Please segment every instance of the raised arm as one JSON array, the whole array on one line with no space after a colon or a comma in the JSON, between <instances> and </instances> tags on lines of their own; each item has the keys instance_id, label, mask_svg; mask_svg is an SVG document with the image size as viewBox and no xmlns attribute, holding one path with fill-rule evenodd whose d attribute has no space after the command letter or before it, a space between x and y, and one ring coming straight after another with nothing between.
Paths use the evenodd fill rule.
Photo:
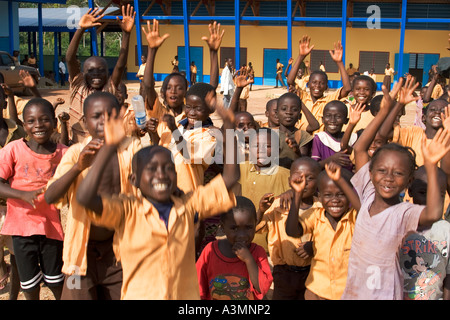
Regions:
<instances>
[{"instance_id":1,"label":"raised arm","mask_svg":"<svg viewBox=\"0 0 450 320\"><path fill-rule=\"evenodd\" d=\"M133 8L129 3L126 8L122 5L122 20L119 19L119 17L116 18L122 31L122 39L121 46L118 59L115 67L111 76L111 80L113 84L117 89L121 81L126 67L128 55L129 46L130 34L134 26L136 13Z\"/></svg>"},{"instance_id":2,"label":"raised arm","mask_svg":"<svg viewBox=\"0 0 450 320\"><path fill-rule=\"evenodd\" d=\"M237 145L235 133L235 120L234 113L230 110L224 108L221 102L217 103L217 98L210 92L205 99L210 108L214 108L223 121L222 131L224 144L223 151L224 162L222 175L226 186L229 191L235 185L240 177L240 170L237 161Z\"/></svg>"},{"instance_id":3,"label":"raised arm","mask_svg":"<svg viewBox=\"0 0 450 320\"><path fill-rule=\"evenodd\" d=\"M28 71L22 70L20 70L19 73L20 79L21 77L20 83L22 83L25 87L29 89L34 97L40 98L42 97L38 89L37 90L37 85L34 78L30 75Z\"/></svg>"},{"instance_id":4,"label":"raised arm","mask_svg":"<svg viewBox=\"0 0 450 320\"><path fill-rule=\"evenodd\" d=\"M302 62L310 53L313 49L315 45L310 45L310 42L311 38L305 35L300 39L299 44L299 55L296 60L292 66L292 67L287 78L287 81L288 85L295 85L295 79L297 75L299 69Z\"/></svg>"},{"instance_id":5,"label":"raised arm","mask_svg":"<svg viewBox=\"0 0 450 320\"><path fill-rule=\"evenodd\" d=\"M349 111L349 122L347 127L341 140L341 151L346 151L346 153L350 154L353 148L349 146L349 142L353 131L358 122L360 121L362 112L366 106L365 104L357 103L356 105L352 106L350 106Z\"/></svg>"},{"instance_id":6,"label":"raised arm","mask_svg":"<svg viewBox=\"0 0 450 320\"><path fill-rule=\"evenodd\" d=\"M373 141L379 129L383 122L389 114L395 102L394 99L397 95L402 85L402 80L401 80L395 84L390 94L388 88L383 85L382 88L383 94L383 98L380 105L380 109L378 113L372 121L368 125L363 131L361 135L356 142L353 147L354 154L355 158L355 170L356 172L370 160L368 153L369 148Z\"/></svg>"},{"instance_id":7,"label":"raised arm","mask_svg":"<svg viewBox=\"0 0 450 320\"><path fill-rule=\"evenodd\" d=\"M341 99L345 97L347 97L351 90L351 85L349 77L345 69L345 67L343 61L342 62L343 56L343 48L341 43L340 41L334 44L334 50L330 50L329 52L333 61L337 64L339 71L341 75L343 86L340 92L339 99Z\"/></svg>"},{"instance_id":8,"label":"raised arm","mask_svg":"<svg viewBox=\"0 0 450 320\"><path fill-rule=\"evenodd\" d=\"M442 159L440 167L445 173L447 177L447 192L450 196L450 152L447 152ZM443 128L448 131L450 131L450 105L445 108L445 109L443 113L441 113L441 117L443 120Z\"/></svg>"},{"instance_id":9,"label":"raised arm","mask_svg":"<svg viewBox=\"0 0 450 320\"><path fill-rule=\"evenodd\" d=\"M304 231L302 226L298 219L298 213L302 203L302 193L305 188L306 184L306 180L304 174L301 172L294 172L290 180L291 187L294 192L293 201L291 202L285 228L286 234L291 237L298 238L302 236Z\"/></svg>"},{"instance_id":10,"label":"raised arm","mask_svg":"<svg viewBox=\"0 0 450 320\"><path fill-rule=\"evenodd\" d=\"M442 218L443 206L443 198L441 195L438 179L438 170L437 165L444 155L450 151L450 132L446 129L439 129L433 139L431 143L427 144L425 135L423 138L422 143L422 149L424 157L424 164L427 176L428 183L427 184L427 203L426 207L422 212L419 219L419 226L430 226L435 222Z\"/></svg>"},{"instance_id":11,"label":"raised arm","mask_svg":"<svg viewBox=\"0 0 450 320\"><path fill-rule=\"evenodd\" d=\"M103 18L104 14L100 13L99 8L92 9L92 7L86 14L82 16L79 22L79 28L75 33L70 43L66 53L66 59L67 67L70 79L72 79L81 72L80 67L77 61L77 53L79 45L85 31L90 28L94 28L102 24L98 21Z\"/></svg>"},{"instance_id":12,"label":"raised arm","mask_svg":"<svg viewBox=\"0 0 450 320\"><path fill-rule=\"evenodd\" d=\"M5 95L6 95L8 108L9 114L9 118L14 121L19 125L23 125L23 122L19 119L17 111L17 109L14 98L14 94L10 87L4 83L1 83L0 85L4 91Z\"/></svg>"},{"instance_id":13,"label":"raised arm","mask_svg":"<svg viewBox=\"0 0 450 320\"><path fill-rule=\"evenodd\" d=\"M96 156L91 168L85 178L81 183L77 191L76 200L82 205L93 211L96 215L101 215L103 210L102 198L97 193L98 188L101 180L102 175L109 160L116 151L120 143L125 139L126 135L123 123L123 116L125 111L123 107L118 117L114 108L111 117L108 117L105 111L105 118L106 118L104 127L105 135L105 144L101 147Z\"/></svg>"},{"instance_id":14,"label":"raised arm","mask_svg":"<svg viewBox=\"0 0 450 320\"><path fill-rule=\"evenodd\" d=\"M220 31L220 23L215 22L209 25L209 31L210 35L209 38L203 35L202 39L207 43L210 51L210 83L215 89L218 87L219 79L219 70L218 53L223 37L225 30Z\"/></svg>"},{"instance_id":15,"label":"raised arm","mask_svg":"<svg viewBox=\"0 0 450 320\"><path fill-rule=\"evenodd\" d=\"M320 128L320 124L318 121L311 112L302 101L301 103L301 107L302 113L305 117L308 123L307 127L305 129L308 133L312 134L317 130Z\"/></svg>"},{"instance_id":16,"label":"raised arm","mask_svg":"<svg viewBox=\"0 0 450 320\"><path fill-rule=\"evenodd\" d=\"M235 85L236 83L235 91L230 102L229 109L235 114L238 110L240 97L245 86L252 84L254 82L253 78L249 78L244 69L242 67L237 73L237 74L235 78Z\"/></svg>"},{"instance_id":17,"label":"raised arm","mask_svg":"<svg viewBox=\"0 0 450 320\"><path fill-rule=\"evenodd\" d=\"M325 169L327 174L336 184L344 193L355 210L359 211L361 204L360 200L358 195L351 184L344 179L341 174L341 166L334 162L330 162L325 165Z\"/></svg>"},{"instance_id":18,"label":"raised arm","mask_svg":"<svg viewBox=\"0 0 450 320\"><path fill-rule=\"evenodd\" d=\"M286 78L288 77L289 73L290 72L288 72L290 68L294 62L294 60L291 56L291 58L289 58L288 63L286 67L285 72L284 74Z\"/></svg>"},{"instance_id":19,"label":"raised arm","mask_svg":"<svg viewBox=\"0 0 450 320\"><path fill-rule=\"evenodd\" d=\"M416 83L414 77L408 77L406 80L405 85L400 88L397 102L395 104L393 109L383 123L379 130L379 135L384 139L388 140L392 138L393 132L393 126L396 119L398 115L405 106L409 103L413 101L417 101L420 97L414 95L414 92L417 87L419 83ZM395 99L395 97L392 98Z\"/></svg>"},{"instance_id":20,"label":"raised arm","mask_svg":"<svg viewBox=\"0 0 450 320\"><path fill-rule=\"evenodd\" d=\"M146 93L146 108L152 108L157 98L157 93L155 89L154 68L154 64L157 51L159 48L170 35L166 34L160 37L159 30L159 23L155 18L153 21L153 27L151 27L150 21L147 21L147 32L143 26L142 28L143 32L146 38L148 45L148 49L147 60L144 73L143 83L144 89Z\"/></svg>"},{"instance_id":21,"label":"raised arm","mask_svg":"<svg viewBox=\"0 0 450 320\"><path fill-rule=\"evenodd\" d=\"M91 166L96 154L103 144L101 140L97 139L93 139L84 147L80 154L77 162L63 175L58 179L48 186L46 190L44 196L45 200L49 205L56 202L65 195L74 181L83 170Z\"/></svg>"}]
</instances>

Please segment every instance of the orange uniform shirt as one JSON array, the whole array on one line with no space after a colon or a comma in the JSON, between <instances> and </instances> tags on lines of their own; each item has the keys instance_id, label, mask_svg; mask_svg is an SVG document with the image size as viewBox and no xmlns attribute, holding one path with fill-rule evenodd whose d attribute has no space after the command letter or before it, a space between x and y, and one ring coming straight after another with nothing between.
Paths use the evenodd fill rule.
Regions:
<instances>
[{"instance_id":1,"label":"orange uniform shirt","mask_svg":"<svg viewBox=\"0 0 450 320\"><path fill-rule=\"evenodd\" d=\"M221 176L217 176L205 186L201 186L194 191L184 195L180 198L172 196L173 206L170 212L167 229L155 206L138 192L136 197L124 195L109 197L103 197L103 214L99 217L90 211L90 215L95 223L115 230L119 239L123 272L123 281L121 299L168 300L185 300L200 299L199 287L195 262L195 234L194 217L197 211L201 220L228 210L237 204L233 193L228 191Z\"/></svg>"},{"instance_id":2,"label":"orange uniform shirt","mask_svg":"<svg viewBox=\"0 0 450 320\"><path fill-rule=\"evenodd\" d=\"M313 247L314 255L311 262L311 269L305 284L307 289L319 296L326 299L339 300L345 288L347 277L348 260L351 246L354 229L357 213L354 209L349 210L341 219L334 230L326 217L324 208L311 208L312 212L305 212L306 219L299 219L305 233L311 233L313 237Z\"/></svg>"}]
</instances>

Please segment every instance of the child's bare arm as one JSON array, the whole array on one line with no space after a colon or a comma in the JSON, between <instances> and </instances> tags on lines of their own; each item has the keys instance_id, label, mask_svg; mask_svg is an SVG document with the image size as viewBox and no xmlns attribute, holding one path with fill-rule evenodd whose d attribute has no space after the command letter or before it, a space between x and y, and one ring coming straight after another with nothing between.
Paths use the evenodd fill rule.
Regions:
<instances>
[{"instance_id":1,"label":"child's bare arm","mask_svg":"<svg viewBox=\"0 0 450 320\"><path fill-rule=\"evenodd\" d=\"M261 198L259 202L259 204L257 212L257 219L256 224L258 225L261 221L265 211L270 208L274 200L274 194L272 193L265 193Z\"/></svg>"},{"instance_id":2,"label":"child's bare arm","mask_svg":"<svg viewBox=\"0 0 450 320\"><path fill-rule=\"evenodd\" d=\"M93 139L85 146L81 152L78 160L73 166L73 167L57 180L47 187L44 195L45 201L49 204L57 202L61 198L66 194L70 187L73 182L82 171L87 168L91 165L94 159L96 154L103 144L101 140L97 139Z\"/></svg>"},{"instance_id":3,"label":"child's bare arm","mask_svg":"<svg viewBox=\"0 0 450 320\"><path fill-rule=\"evenodd\" d=\"M91 168L85 178L81 183L77 191L76 200L82 205L93 211L98 215L102 215L103 209L102 198L97 193L98 188L101 180L102 175L109 160L116 151L117 153L117 148L126 136L125 130L123 124L123 116L125 111L122 107L121 113L117 116L114 108L110 118L105 112L105 124L104 128L105 134L105 144L101 147L96 156Z\"/></svg>"},{"instance_id":4,"label":"child's bare arm","mask_svg":"<svg viewBox=\"0 0 450 320\"><path fill-rule=\"evenodd\" d=\"M294 196L290 206L285 228L286 230L286 234L291 237L300 238L303 234L303 228L298 219L298 213L302 203L302 194L304 189L306 185L306 180L304 174L298 172L294 173L291 179L291 186L294 192Z\"/></svg>"},{"instance_id":5,"label":"child's bare arm","mask_svg":"<svg viewBox=\"0 0 450 320\"><path fill-rule=\"evenodd\" d=\"M288 74L289 69L292 65L294 63L294 59L291 57L290 59L289 57L287 68L286 66L285 72L284 74L286 78L288 77L289 73Z\"/></svg>"},{"instance_id":6,"label":"child's bare arm","mask_svg":"<svg viewBox=\"0 0 450 320\"><path fill-rule=\"evenodd\" d=\"M122 21L117 16L117 20L122 30L122 39L121 46L118 59L115 66L111 76L111 80L113 84L117 89L122 79L124 71L126 67L127 62L130 33L134 26L136 12L134 11L133 7L128 4L126 8L122 5Z\"/></svg>"},{"instance_id":7,"label":"child's bare arm","mask_svg":"<svg viewBox=\"0 0 450 320\"><path fill-rule=\"evenodd\" d=\"M220 31L220 23L215 22L208 25L210 34L209 38L205 36L201 37L207 44L210 50L210 83L215 89L218 87L219 79L219 70L218 53L222 40L225 30Z\"/></svg>"},{"instance_id":8,"label":"child's bare arm","mask_svg":"<svg viewBox=\"0 0 450 320\"><path fill-rule=\"evenodd\" d=\"M446 129L439 129L433 139L431 143L427 144L425 135L423 138L422 145L422 150L424 157L424 164L427 176L428 183L427 184L427 206L422 212L419 219L419 226L430 226L435 222L442 218L443 206L443 198L440 191L438 180L438 170L437 165L444 155L450 151L450 132Z\"/></svg>"},{"instance_id":9,"label":"child's bare arm","mask_svg":"<svg viewBox=\"0 0 450 320\"><path fill-rule=\"evenodd\" d=\"M151 27L150 21L147 21L147 32L143 26L142 28L143 32L146 38L148 45L147 61L146 63L143 80L143 86L146 93L146 108L153 108L154 103L157 98L157 93L155 89L154 70L154 64L157 51L159 48L170 35L166 34L160 37L159 30L159 23L155 18L153 21L153 27Z\"/></svg>"},{"instance_id":10,"label":"child's bare arm","mask_svg":"<svg viewBox=\"0 0 450 320\"><path fill-rule=\"evenodd\" d=\"M389 90L384 86L382 87L383 93L383 97L378 114L375 117L368 125L363 132L353 147L355 158L355 171L357 171L363 166L370 160L368 153L369 148L377 133L380 127L390 113L394 103L395 103L394 99L396 96L402 85L402 80L401 80L395 84L393 89L389 94Z\"/></svg>"},{"instance_id":11,"label":"child's bare arm","mask_svg":"<svg viewBox=\"0 0 450 320\"><path fill-rule=\"evenodd\" d=\"M301 103L301 107L303 115L305 116L308 123L308 126L304 130L311 134L320 128L320 124L318 121L311 112L302 101Z\"/></svg>"},{"instance_id":12,"label":"child's bare arm","mask_svg":"<svg viewBox=\"0 0 450 320\"><path fill-rule=\"evenodd\" d=\"M245 263L249 275L250 281L257 292L261 292L259 284L259 269L257 264L251 253L245 244L237 242L233 247L233 251L239 259Z\"/></svg>"},{"instance_id":13,"label":"child's bare arm","mask_svg":"<svg viewBox=\"0 0 450 320\"><path fill-rule=\"evenodd\" d=\"M415 82L415 78L408 76L404 86L400 88L399 92L398 99L393 109L383 123L380 128L378 134L383 138L387 140L391 139L393 135L393 125L398 115L405 106L409 103L413 101L417 101L419 98L416 96L414 96L414 92L419 84ZM395 99L395 97L392 98Z\"/></svg>"},{"instance_id":14,"label":"child's bare arm","mask_svg":"<svg viewBox=\"0 0 450 320\"><path fill-rule=\"evenodd\" d=\"M61 134L59 142L67 146L69 145L69 141L68 124L70 117L68 113L67 112L63 112L58 115L58 118L61 124Z\"/></svg>"},{"instance_id":15,"label":"child's bare arm","mask_svg":"<svg viewBox=\"0 0 450 320\"><path fill-rule=\"evenodd\" d=\"M354 106L350 106L349 111L350 109L349 121L348 125L341 140L341 151L346 151L346 153L351 154L352 148L353 147L349 147L349 142L353 131L355 127L360 120L361 119L361 115L365 107L366 106L360 103L358 103Z\"/></svg>"},{"instance_id":16,"label":"child's bare arm","mask_svg":"<svg viewBox=\"0 0 450 320\"><path fill-rule=\"evenodd\" d=\"M450 196L450 152L447 152L441 161L441 168L445 173L447 176L447 194L449 194ZM441 113L441 117L443 120L443 128L446 130L450 130L450 105L445 108L444 113Z\"/></svg>"},{"instance_id":17,"label":"child's bare arm","mask_svg":"<svg viewBox=\"0 0 450 320\"><path fill-rule=\"evenodd\" d=\"M9 118L14 121L18 124L22 126L23 122L19 119L17 111L17 108L14 99L14 95L13 91L9 88L9 86L4 83L0 84L0 85L3 89L7 98L8 108L9 114Z\"/></svg>"},{"instance_id":18,"label":"child's bare arm","mask_svg":"<svg viewBox=\"0 0 450 320\"><path fill-rule=\"evenodd\" d=\"M426 103L430 102L433 91L437 83L437 82L439 75L436 69L436 65L433 65L432 67L432 71L433 71L430 83L428 86L423 98L423 102Z\"/></svg>"},{"instance_id":19,"label":"child's bare arm","mask_svg":"<svg viewBox=\"0 0 450 320\"><path fill-rule=\"evenodd\" d=\"M247 74L245 73L245 69L241 68L237 73L235 80L236 88L231 100L230 103L229 109L234 113L238 112L239 100L241 95L244 88L255 81L251 78L248 78Z\"/></svg>"},{"instance_id":20,"label":"child's bare arm","mask_svg":"<svg viewBox=\"0 0 450 320\"><path fill-rule=\"evenodd\" d=\"M28 191L20 190L12 188L11 187L5 180L0 178L0 197L6 199L10 198L15 199L23 200L29 204L34 208L35 208L35 201L37 200L38 196L44 192L44 188L42 188L35 190Z\"/></svg>"},{"instance_id":21,"label":"child's bare arm","mask_svg":"<svg viewBox=\"0 0 450 320\"><path fill-rule=\"evenodd\" d=\"M340 92L339 99L341 99L345 97L347 97L351 90L351 85L349 77L345 69L345 67L342 60L343 58L343 49L342 45L340 41L338 41L338 42L334 44L334 51L330 50L329 52L333 61L337 64L339 71L340 72L343 85Z\"/></svg>"},{"instance_id":22,"label":"child's bare arm","mask_svg":"<svg viewBox=\"0 0 450 320\"><path fill-rule=\"evenodd\" d=\"M287 77L287 81L288 85L294 85L295 83L295 79L296 77L302 61L306 58L306 56L310 54L314 47L314 45L310 45L310 42L311 38L305 35L299 41L299 55L298 57L292 66L290 73L289 71L289 76Z\"/></svg>"},{"instance_id":23,"label":"child's bare arm","mask_svg":"<svg viewBox=\"0 0 450 320\"><path fill-rule=\"evenodd\" d=\"M341 175L341 168L338 164L334 162L329 163L325 164L325 169L327 174L338 186L345 194L354 209L358 211L360 210L361 204L358 194L354 190L351 184L346 181Z\"/></svg>"},{"instance_id":24,"label":"child's bare arm","mask_svg":"<svg viewBox=\"0 0 450 320\"><path fill-rule=\"evenodd\" d=\"M79 28L75 33L70 43L66 53L66 59L67 67L70 79L72 79L81 72L80 67L77 61L77 52L79 45L84 33L87 29L96 27L102 24L98 21L103 18L104 14L97 8L94 9L90 9L86 14L82 16L79 22Z\"/></svg>"}]
</instances>

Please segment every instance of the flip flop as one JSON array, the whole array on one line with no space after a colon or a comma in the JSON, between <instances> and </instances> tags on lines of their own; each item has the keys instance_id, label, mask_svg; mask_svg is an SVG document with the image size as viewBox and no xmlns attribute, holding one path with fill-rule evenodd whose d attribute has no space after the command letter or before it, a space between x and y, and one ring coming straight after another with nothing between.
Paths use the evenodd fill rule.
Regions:
<instances>
[{"instance_id":1,"label":"flip flop","mask_svg":"<svg viewBox=\"0 0 450 320\"><path fill-rule=\"evenodd\" d=\"M7 266L7 270L5 274L0 280L0 290L3 290L6 286L8 282L7 280L8 280L10 273L10 266Z\"/></svg>"}]
</instances>

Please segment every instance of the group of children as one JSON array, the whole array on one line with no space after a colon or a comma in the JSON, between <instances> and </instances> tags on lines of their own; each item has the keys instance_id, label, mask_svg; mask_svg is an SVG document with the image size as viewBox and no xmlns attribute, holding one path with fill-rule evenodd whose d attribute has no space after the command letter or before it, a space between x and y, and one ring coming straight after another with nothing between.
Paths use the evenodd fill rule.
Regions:
<instances>
[{"instance_id":1,"label":"group of children","mask_svg":"<svg viewBox=\"0 0 450 320\"><path fill-rule=\"evenodd\" d=\"M155 88L154 65L156 53L170 34L160 35L158 20L148 21L143 30L148 46L145 70L141 76L140 91L145 101L147 120L144 128L137 127L133 108L127 104L127 87L121 80L126 64L130 31L134 26L134 9L129 5L123 8L119 24L123 32L122 49L113 73L109 76L106 61L99 57L89 57L81 68L75 57L83 31L99 25L104 13L95 8L83 16L66 54L70 84L70 112L54 115L60 99L53 104L41 97L30 76L23 75L24 83L36 95L21 108L6 85L0 89L0 104L5 111L0 118L0 197L4 199L1 244L10 250L10 266L1 261L0 286L4 287L10 277L10 299L16 299L20 288L27 299L38 299L42 280L50 289L56 299L86 300L105 299L250 299L267 299L271 287L273 300L372 299L450 299L448 251L450 224L446 220L450 171L450 110L447 91L434 99L430 98L436 82L434 78L420 99L415 92L418 85L412 77L402 78L391 88L383 86L383 94L376 96L376 84L371 77L360 75L350 81L342 61L343 51L339 41L330 52L342 77L342 88L328 93L328 78L326 72L303 70L305 60L314 48L307 36L300 38L298 59L290 61L286 93L266 103L267 122L257 122L251 113L238 107L242 89L254 82L243 69L235 74L235 90L228 106L224 107L216 93L219 82L218 52L224 33L216 22L209 25L209 36L202 37L210 51L210 83L189 83L183 74L174 71L164 79L159 94ZM399 121L408 103L423 102L421 126L402 127ZM67 207L67 222L63 229L59 212ZM216 127L210 117L215 111L223 121Z\"/></svg>"}]
</instances>

